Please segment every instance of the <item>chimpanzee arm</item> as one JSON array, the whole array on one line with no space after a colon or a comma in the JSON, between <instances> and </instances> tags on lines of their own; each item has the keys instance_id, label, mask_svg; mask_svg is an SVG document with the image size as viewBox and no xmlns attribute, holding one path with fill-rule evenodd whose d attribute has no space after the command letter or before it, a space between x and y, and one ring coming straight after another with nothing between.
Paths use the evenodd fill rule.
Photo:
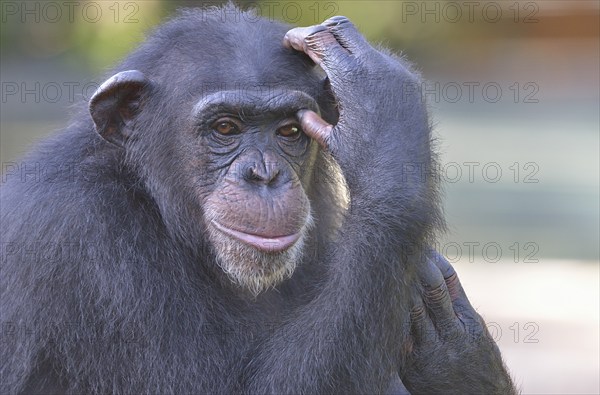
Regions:
<instances>
[{"instance_id":1,"label":"chimpanzee arm","mask_svg":"<svg viewBox=\"0 0 600 395\"><path fill-rule=\"evenodd\" d=\"M382 393L389 388L390 379L399 367L396 357L400 351L401 340L408 331L408 287L404 284L406 272L411 264L398 258L406 248L422 245L438 215L431 186L416 176L402 177L403 164L416 162L428 165L431 160L430 133L426 112L419 96L411 89L418 81L417 77L397 60L372 48L345 17L335 17L317 26L293 29L286 36L284 42L295 49L306 52L326 72L339 108L339 122L333 126L326 123L314 112L301 110L299 117L305 133L318 141L336 159L344 174L350 193L350 206L336 242L328 252L326 263L328 271L319 293L310 303L290 315L287 322L264 344L250 362L243 381L244 390L253 393Z\"/></svg>"}]
</instances>

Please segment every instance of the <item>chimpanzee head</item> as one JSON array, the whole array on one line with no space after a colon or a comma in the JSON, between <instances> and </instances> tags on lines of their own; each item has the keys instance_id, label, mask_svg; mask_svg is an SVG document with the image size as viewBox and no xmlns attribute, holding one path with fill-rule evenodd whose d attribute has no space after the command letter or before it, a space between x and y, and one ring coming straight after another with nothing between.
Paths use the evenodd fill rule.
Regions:
<instances>
[{"instance_id":1,"label":"chimpanzee head","mask_svg":"<svg viewBox=\"0 0 600 395\"><path fill-rule=\"evenodd\" d=\"M326 115L334 112L320 72L305 55L284 47L282 42L287 26L241 14L237 21L215 18L204 18L197 13L183 14L176 24L165 24L117 69L115 74L102 84L90 101L90 110L97 132L120 152L123 164L138 175L150 197L158 206L169 236L184 242L197 251L207 251L216 259L203 261L215 262L237 283L256 294L290 276L302 258L310 231L314 226L314 210L310 196L314 192L315 172L323 158L317 144L304 133L297 119L298 111L309 109Z\"/></svg>"}]
</instances>

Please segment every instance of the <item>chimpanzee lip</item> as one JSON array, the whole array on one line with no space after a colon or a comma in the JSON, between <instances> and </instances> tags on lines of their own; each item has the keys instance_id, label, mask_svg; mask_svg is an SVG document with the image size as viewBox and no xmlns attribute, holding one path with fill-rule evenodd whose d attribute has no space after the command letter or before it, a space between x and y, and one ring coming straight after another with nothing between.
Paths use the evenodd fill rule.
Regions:
<instances>
[{"instance_id":1,"label":"chimpanzee lip","mask_svg":"<svg viewBox=\"0 0 600 395\"><path fill-rule=\"evenodd\" d=\"M212 222L215 227L222 232L238 240L265 252L280 252L290 248L293 244L297 242L300 237L300 232L289 235L272 237L268 237L254 234L250 234L242 231L232 229L214 220Z\"/></svg>"}]
</instances>

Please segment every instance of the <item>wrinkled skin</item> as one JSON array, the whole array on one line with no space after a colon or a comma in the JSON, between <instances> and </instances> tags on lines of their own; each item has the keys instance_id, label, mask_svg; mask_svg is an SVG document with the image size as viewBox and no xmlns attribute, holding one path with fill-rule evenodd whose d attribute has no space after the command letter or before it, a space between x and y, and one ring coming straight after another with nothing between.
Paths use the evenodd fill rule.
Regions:
<instances>
[{"instance_id":1,"label":"wrinkled skin","mask_svg":"<svg viewBox=\"0 0 600 395\"><path fill-rule=\"evenodd\" d=\"M420 78L403 62L370 46L345 17L334 17L314 27L292 29L267 21L224 23L189 10L166 24L116 69L66 130L37 147L24 161L43 164L51 177L36 180L9 173L1 191L2 247L1 306L3 329L0 365L2 393L408 393L510 393L514 391L498 351L466 297L451 266L428 247L441 223L434 180L406 170L406 163L434 169L427 115L419 94L413 88Z\"/></svg>"}]
</instances>

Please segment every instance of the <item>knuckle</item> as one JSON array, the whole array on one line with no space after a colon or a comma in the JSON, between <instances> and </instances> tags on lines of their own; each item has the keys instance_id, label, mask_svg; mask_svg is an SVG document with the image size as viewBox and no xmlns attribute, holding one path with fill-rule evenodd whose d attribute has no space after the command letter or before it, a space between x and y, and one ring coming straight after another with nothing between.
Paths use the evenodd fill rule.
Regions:
<instances>
[{"instance_id":1,"label":"knuckle","mask_svg":"<svg viewBox=\"0 0 600 395\"><path fill-rule=\"evenodd\" d=\"M349 19L345 16L343 16L337 15L339 16L334 16L324 21L323 24L329 26L337 25L345 23L351 23Z\"/></svg>"},{"instance_id":2,"label":"knuckle","mask_svg":"<svg viewBox=\"0 0 600 395\"><path fill-rule=\"evenodd\" d=\"M337 42L333 36L328 30L324 29L325 30L316 30L312 32L304 37L304 42L308 47L313 48L324 47L322 46L330 45Z\"/></svg>"},{"instance_id":3,"label":"knuckle","mask_svg":"<svg viewBox=\"0 0 600 395\"><path fill-rule=\"evenodd\" d=\"M446 285L450 296L453 301L457 299L461 296L461 286L460 282L455 272L448 277L445 278Z\"/></svg>"},{"instance_id":4,"label":"knuckle","mask_svg":"<svg viewBox=\"0 0 600 395\"><path fill-rule=\"evenodd\" d=\"M415 307L410 311L410 319L413 321L419 321L425 319L426 315L426 311L424 305L420 305Z\"/></svg>"},{"instance_id":5,"label":"knuckle","mask_svg":"<svg viewBox=\"0 0 600 395\"><path fill-rule=\"evenodd\" d=\"M433 305L441 304L448 296L448 291L444 283L442 285L426 291L424 293L425 299Z\"/></svg>"}]
</instances>

